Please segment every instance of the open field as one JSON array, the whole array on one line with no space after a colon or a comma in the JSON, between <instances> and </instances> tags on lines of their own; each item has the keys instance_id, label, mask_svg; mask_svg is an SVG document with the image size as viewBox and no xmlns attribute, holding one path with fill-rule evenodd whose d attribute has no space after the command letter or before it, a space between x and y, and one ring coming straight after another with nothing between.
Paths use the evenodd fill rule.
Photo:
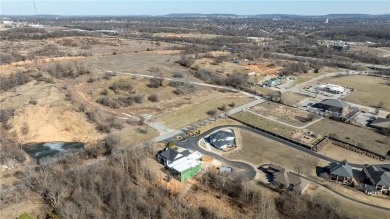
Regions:
<instances>
[{"instance_id":1,"label":"open field","mask_svg":"<svg viewBox=\"0 0 390 219\"><path fill-rule=\"evenodd\" d=\"M295 105L304 100L309 98L311 97L307 96L298 93L292 92L287 92L282 94L282 99L283 103L291 105Z\"/></svg>"},{"instance_id":2,"label":"open field","mask_svg":"<svg viewBox=\"0 0 390 219\"><path fill-rule=\"evenodd\" d=\"M347 159L347 161L352 163L371 164L388 163L388 161L382 161L366 156L363 154L356 153L346 149L333 144L329 142L321 148L321 149L318 153L337 160L343 160Z\"/></svg>"},{"instance_id":3,"label":"open field","mask_svg":"<svg viewBox=\"0 0 390 219\"><path fill-rule=\"evenodd\" d=\"M242 150L234 150L228 154L226 154L226 157L233 160L240 160L248 162L256 166L257 167L263 164L270 163L276 164L295 172L300 168L301 172L310 175L315 176L316 166L317 165L323 164L321 160L307 155L307 154L289 147L282 144L261 136L245 130L241 130L242 142Z\"/></svg>"},{"instance_id":4,"label":"open field","mask_svg":"<svg viewBox=\"0 0 390 219\"><path fill-rule=\"evenodd\" d=\"M169 38L181 39L182 38L192 38L209 39L214 38L222 35L211 34L195 33L180 33L182 34L170 33L161 32L159 33L154 33L153 36Z\"/></svg>"},{"instance_id":5,"label":"open field","mask_svg":"<svg viewBox=\"0 0 390 219\"><path fill-rule=\"evenodd\" d=\"M382 50L386 50L386 47L380 48L371 47L363 46L353 45L355 46L351 46L350 50L355 52L359 52L368 53L372 55L375 55L381 57L386 57L390 55L390 50L387 50L388 52Z\"/></svg>"},{"instance_id":6,"label":"open field","mask_svg":"<svg viewBox=\"0 0 390 219\"><path fill-rule=\"evenodd\" d=\"M264 118L256 115L252 113L245 111L244 111L231 116L231 117L238 120L251 125L261 128L274 133L288 138L292 137L292 135L298 131L297 129L287 126L281 124Z\"/></svg>"},{"instance_id":7,"label":"open field","mask_svg":"<svg viewBox=\"0 0 390 219\"><path fill-rule=\"evenodd\" d=\"M200 69L204 69L213 72L221 74L231 74L235 72L244 73L251 72L246 70L243 66L231 62L227 62L223 61L219 63L216 63L215 60L208 58L203 58L201 59L197 59L193 65L193 67L197 67Z\"/></svg>"},{"instance_id":8,"label":"open field","mask_svg":"<svg viewBox=\"0 0 390 219\"><path fill-rule=\"evenodd\" d=\"M321 203L323 203L332 206L338 211L344 212L347 215L354 218L374 218L372 219L381 218L388 218L389 211L377 209L360 204L351 201L341 197L320 186L315 191L307 190L307 194L313 197L317 197ZM364 195L368 197L367 195L363 194Z\"/></svg>"},{"instance_id":9,"label":"open field","mask_svg":"<svg viewBox=\"0 0 390 219\"><path fill-rule=\"evenodd\" d=\"M267 101L263 103L250 108L250 110L258 114L266 117L272 119L286 123L295 126L303 126L310 122L309 121L307 122L303 121L312 113L284 105L269 101ZM317 119L315 115L313 120Z\"/></svg>"},{"instance_id":10,"label":"open field","mask_svg":"<svg viewBox=\"0 0 390 219\"><path fill-rule=\"evenodd\" d=\"M351 87L355 89L355 91L346 97L345 100L358 104L376 107L381 100L384 104L383 107L385 109L390 110L390 99L388 95L390 92L390 86L385 83L389 82L385 79L387 78L369 76L357 75L349 76L327 78L320 81L323 83L330 83L348 87Z\"/></svg>"},{"instance_id":11,"label":"open field","mask_svg":"<svg viewBox=\"0 0 390 219\"><path fill-rule=\"evenodd\" d=\"M385 141L386 136L377 133L371 130L340 122L327 119L325 119L312 125L306 128L312 131L323 136L331 134L336 134L337 138L343 141L347 142L351 144L356 145L360 143L362 145L361 147L384 156L388 153L390 149L390 145L386 144Z\"/></svg>"},{"instance_id":12,"label":"open field","mask_svg":"<svg viewBox=\"0 0 390 219\"><path fill-rule=\"evenodd\" d=\"M137 125L133 126L127 126L125 127L121 130L116 130L111 133L119 138L119 146L123 147L127 147L133 145L144 142L155 137L159 136L159 132L151 127Z\"/></svg>"},{"instance_id":13,"label":"open field","mask_svg":"<svg viewBox=\"0 0 390 219\"><path fill-rule=\"evenodd\" d=\"M93 59L98 57L116 55L140 53L149 50L147 54L162 54L171 52L165 49L173 44L161 42L159 46L149 41L134 40L105 37L59 37L42 40L33 40L5 43L0 44L0 48L2 52L11 53L17 51L21 55L27 57L25 61L21 61L9 64L0 65L1 74L8 74L16 71L21 68L33 65L39 65L45 63L50 63L72 59L89 58Z\"/></svg>"},{"instance_id":14,"label":"open field","mask_svg":"<svg viewBox=\"0 0 390 219\"><path fill-rule=\"evenodd\" d=\"M158 118L158 122L159 121L163 123L170 128L180 128L186 125L209 117L206 112L210 110L215 109L223 104L227 105L234 102L236 106L242 105L253 100L240 94L232 94L227 93L225 94L214 95L212 98L209 93L203 97L203 101L191 105L184 108L180 110L174 111L164 115ZM222 111L218 111L217 113L222 113ZM207 99L204 98L207 95ZM227 106L227 109L231 108Z\"/></svg>"}]
</instances>

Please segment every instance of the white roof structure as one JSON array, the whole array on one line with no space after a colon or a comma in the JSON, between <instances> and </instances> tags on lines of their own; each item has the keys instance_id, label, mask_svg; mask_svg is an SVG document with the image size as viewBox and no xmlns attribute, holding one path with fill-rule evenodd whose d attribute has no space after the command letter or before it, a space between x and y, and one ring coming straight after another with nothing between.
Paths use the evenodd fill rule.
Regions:
<instances>
[{"instance_id":1,"label":"white roof structure","mask_svg":"<svg viewBox=\"0 0 390 219\"><path fill-rule=\"evenodd\" d=\"M345 91L345 88L341 86L332 84L321 84L323 85L319 85L318 88L319 89L323 90L336 91L342 93Z\"/></svg>"},{"instance_id":2,"label":"white roof structure","mask_svg":"<svg viewBox=\"0 0 390 219\"><path fill-rule=\"evenodd\" d=\"M180 172L180 173L185 171L198 165L200 164L199 159L204 155L197 151L195 152L190 154L186 156L183 156L180 158L171 163L167 164L167 167L175 170L176 171Z\"/></svg>"}]
</instances>

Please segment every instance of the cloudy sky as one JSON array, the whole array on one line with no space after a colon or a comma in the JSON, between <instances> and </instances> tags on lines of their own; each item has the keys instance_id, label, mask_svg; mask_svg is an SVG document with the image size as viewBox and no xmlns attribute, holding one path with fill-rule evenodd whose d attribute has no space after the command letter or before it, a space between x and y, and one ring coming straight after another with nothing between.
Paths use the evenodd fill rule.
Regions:
<instances>
[{"instance_id":1,"label":"cloudy sky","mask_svg":"<svg viewBox=\"0 0 390 219\"><path fill-rule=\"evenodd\" d=\"M36 10L36 14L66 15L163 15L171 13L227 13L245 15L268 14L287 14L310 15L321 15L341 13L385 14L390 13L390 0L384 1L360 1L342 0L338 1L320 0L305 0L301 1L285 0L275 0L271 1L259 0L244 1L230 0L216 0L212 1L200 0L201 1L181 0L172 1L166 0L161 0L157 1L153 0L114 0L110 1L106 0L78 0L80 1L69 0L0 0L1 15L35 15L34 4L35 1Z\"/></svg>"}]
</instances>

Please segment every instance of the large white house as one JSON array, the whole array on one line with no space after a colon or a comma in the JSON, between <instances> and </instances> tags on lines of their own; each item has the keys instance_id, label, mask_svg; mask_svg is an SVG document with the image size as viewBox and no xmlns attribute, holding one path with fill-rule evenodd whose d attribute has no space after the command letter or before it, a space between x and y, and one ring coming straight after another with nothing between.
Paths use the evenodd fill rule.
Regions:
<instances>
[{"instance_id":1,"label":"large white house","mask_svg":"<svg viewBox=\"0 0 390 219\"><path fill-rule=\"evenodd\" d=\"M184 150L180 151L170 148L165 148L162 152L157 155L157 158L160 163L164 164L165 167L175 174L179 176L179 181L184 181L194 175L201 170L201 166L199 161L203 156L200 152L196 151L192 153L188 150Z\"/></svg>"}]
</instances>

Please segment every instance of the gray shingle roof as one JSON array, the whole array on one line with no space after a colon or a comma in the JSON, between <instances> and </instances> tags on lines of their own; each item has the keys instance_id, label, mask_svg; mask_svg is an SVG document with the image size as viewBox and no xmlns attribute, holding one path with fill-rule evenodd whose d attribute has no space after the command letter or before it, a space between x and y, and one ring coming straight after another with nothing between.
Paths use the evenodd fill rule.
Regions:
<instances>
[{"instance_id":1,"label":"gray shingle roof","mask_svg":"<svg viewBox=\"0 0 390 219\"><path fill-rule=\"evenodd\" d=\"M230 131L229 131L220 130L210 135L210 143L214 146L218 148L220 148L225 145L234 145L235 143L235 137L234 133ZM233 137L234 139L232 140L228 140L228 138L230 138Z\"/></svg>"},{"instance_id":2,"label":"gray shingle roof","mask_svg":"<svg viewBox=\"0 0 390 219\"><path fill-rule=\"evenodd\" d=\"M375 186L378 185L390 186L390 164L384 164L382 165L372 165L366 166L363 168L363 172L370 178L370 180Z\"/></svg>"},{"instance_id":3,"label":"gray shingle roof","mask_svg":"<svg viewBox=\"0 0 390 219\"><path fill-rule=\"evenodd\" d=\"M169 148L168 149L162 152L161 151L161 156L167 159L167 161L173 161L181 157L186 156L190 154L190 151L186 150L185 150L181 152L177 152L179 151Z\"/></svg>"},{"instance_id":4,"label":"gray shingle roof","mask_svg":"<svg viewBox=\"0 0 390 219\"><path fill-rule=\"evenodd\" d=\"M334 162L330 163L329 168L330 166L330 172L331 174L339 176L352 178L353 177L353 173L352 168L347 162L344 161L340 163L336 163Z\"/></svg>"},{"instance_id":5,"label":"gray shingle roof","mask_svg":"<svg viewBox=\"0 0 390 219\"><path fill-rule=\"evenodd\" d=\"M339 108L343 108L349 106L346 102L340 100L332 99L326 99L322 101L321 100L321 104L325 105Z\"/></svg>"}]
</instances>

